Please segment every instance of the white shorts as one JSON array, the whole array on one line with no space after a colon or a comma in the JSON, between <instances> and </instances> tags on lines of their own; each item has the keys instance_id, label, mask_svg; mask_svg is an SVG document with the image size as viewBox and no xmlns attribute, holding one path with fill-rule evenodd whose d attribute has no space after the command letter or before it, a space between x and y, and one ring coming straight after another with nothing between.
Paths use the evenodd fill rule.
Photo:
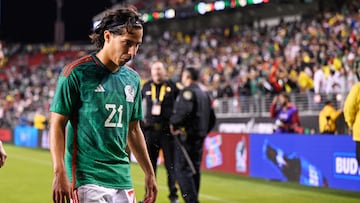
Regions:
<instances>
[{"instance_id":1,"label":"white shorts","mask_svg":"<svg viewBox=\"0 0 360 203\"><path fill-rule=\"evenodd\" d=\"M136 203L136 199L134 189L123 190L107 188L92 184L89 184L81 186L74 191L76 199L71 202L75 203Z\"/></svg>"}]
</instances>

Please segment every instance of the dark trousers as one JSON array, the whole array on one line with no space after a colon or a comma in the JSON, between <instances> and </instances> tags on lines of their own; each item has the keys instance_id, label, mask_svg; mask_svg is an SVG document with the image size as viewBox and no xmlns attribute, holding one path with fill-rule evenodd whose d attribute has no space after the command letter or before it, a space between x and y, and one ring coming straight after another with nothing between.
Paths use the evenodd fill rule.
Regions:
<instances>
[{"instance_id":1,"label":"dark trousers","mask_svg":"<svg viewBox=\"0 0 360 203\"><path fill-rule=\"evenodd\" d=\"M359 167L360 165L360 141L356 141L355 144L356 142L356 157Z\"/></svg>"},{"instance_id":2,"label":"dark trousers","mask_svg":"<svg viewBox=\"0 0 360 203\"><path fill-rule=\"evenodd\" d=\"M204 139L202 137L197 139L189 139L182 143L188 153L193 164L196 172L196 174L193 174L189 165L179 145L176 145L175 150L175 169L176 177L180 187L182 194L182 196L186 203L196 203L200 202L198 197L199 195L200 181L200 168L201 164L203 147L203 143Z\"/></svg>"},{"instance_id":3,"label":"dark trousers","mask_svg":"<svg viewBox=\"0 0 360 203\"><path fill-rule=\"evenodd\" d=\"M144 132L147 148L152 165L155 173L156 173L158 156L159 156L159 150L162 149L164 157L165 165L167 171L168 181L168 187L170 192L169 199L173 200L178 198L176 184L175 172L174 167L174 140L170 132L158 131L152 129L150 130L145 130Z\"/></svg>"}]
</instances>

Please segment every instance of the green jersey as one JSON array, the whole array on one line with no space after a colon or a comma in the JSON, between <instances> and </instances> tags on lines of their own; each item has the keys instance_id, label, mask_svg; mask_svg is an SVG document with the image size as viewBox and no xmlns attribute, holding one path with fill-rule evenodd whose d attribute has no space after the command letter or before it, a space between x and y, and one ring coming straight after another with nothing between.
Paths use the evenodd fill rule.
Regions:
<instances>
[{"instance_id":1,"label":"green jersey","mask_svg":"<svg viewBox=\"0 0 360 203\"><path fill-rule=\"evenodd\" d=\"M128 189L133 188L130 172L130 167L128 155L125 150L127 144L128 126L129 122L142 119L140 76L133 70L123 65L116 73L109 72L96 56L92 54L83 57L66 66L59 77L54 98L49 110L69 117L69 121L66 133L66 143L65 162L66 170L70 180L75 188L85 184L94 184L108 188L123 189Z\"/></svg>"}]
</instances>

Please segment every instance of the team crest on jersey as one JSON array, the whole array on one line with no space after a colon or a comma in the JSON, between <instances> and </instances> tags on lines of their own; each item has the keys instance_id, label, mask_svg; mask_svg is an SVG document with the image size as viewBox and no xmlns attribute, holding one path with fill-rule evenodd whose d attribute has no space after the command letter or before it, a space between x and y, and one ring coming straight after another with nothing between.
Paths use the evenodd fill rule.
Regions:
<instances>
[{"instance_id":1,"label":"team crest on jersey","mask_svg":"<svg viewBox=\"0 0 360 203\"><path fill-rule=\"evenodd\" d=\"M135 95L134 88L130 85L126 85L124 89L126 98L127 103L128 102L134 102Z\"/></svg>"}]
</instances>

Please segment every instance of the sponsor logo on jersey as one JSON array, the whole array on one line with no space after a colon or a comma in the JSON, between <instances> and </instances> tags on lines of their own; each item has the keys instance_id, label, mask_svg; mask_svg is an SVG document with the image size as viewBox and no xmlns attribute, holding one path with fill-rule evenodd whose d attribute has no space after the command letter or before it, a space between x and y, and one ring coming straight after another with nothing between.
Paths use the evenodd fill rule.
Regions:
<instances>
[{"instance_id":1,"label":"sponsor logo on jersey","mask_svg":"<svg viewBox=\"0 0 360 203\"><path fill-rule=\"evenodd\" d=\"M95 92L105 92L105 91L104 87L100 84L98 86L94 91Z\"/></svg>"},{"instance_id":2,"label":"sponsor logo on jersey","mask_svg":"<svg viewBox=\"0 0 360 203\"><path fill-rule=\"evenodd\" d=\"M335 177L349 179L356 179L360 180L360 168L355 157L355 153L335 153L334 156L334 173Z\"/></svg>"},{"instance_id":3,"label":"sponsor logo on jersey","mask_svg":"<svg viewBox=\"0 0 360 203\"><path fill-rule=\"evenodd\" d=\"M128 102L134 102L135 95L134 88L130 85L126 85L124 89L126 98L127 103Z\"/></svg>"}]
</instances>

